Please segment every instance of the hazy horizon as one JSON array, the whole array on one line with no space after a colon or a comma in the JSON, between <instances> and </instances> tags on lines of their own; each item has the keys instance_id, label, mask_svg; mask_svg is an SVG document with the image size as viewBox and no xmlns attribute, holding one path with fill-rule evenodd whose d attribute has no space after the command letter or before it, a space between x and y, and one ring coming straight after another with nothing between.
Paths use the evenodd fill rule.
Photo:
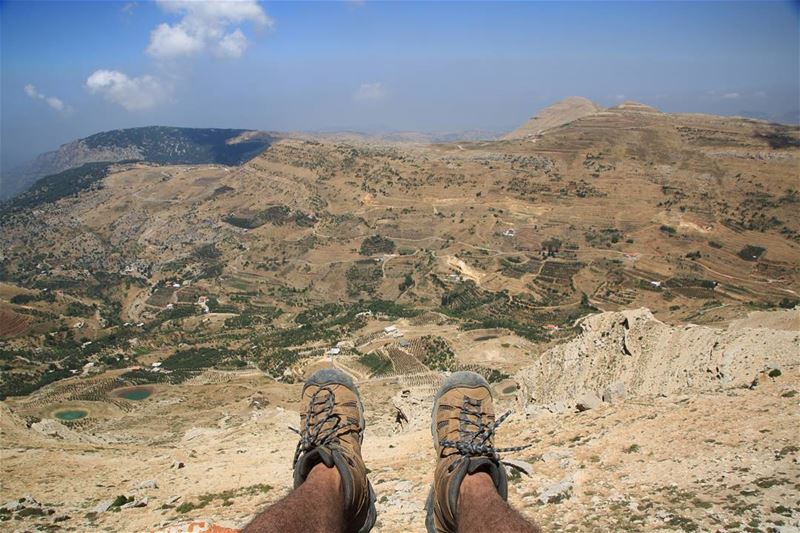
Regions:
<instances>
[{"instance_id":1,"label":"hazy horizon","mask_svg":"<svg viewBox=\"0 0 800 533\"><path fill-rule=\"evenodd\" d=\"M606 107L633 99L669 112L694 112L746 116L784 122L797 122L800 69L797 3L788 2L684 3L404 3L382 2L296 3L243 0L234 2L4 2L0 7L2 30L2 168L3 172L63 143L101 131L149 125L261 129L277 131L452 132L475 130L502 132L514 129L543 107L568 96L584 96Z\"/></svg>"}]
</instances>

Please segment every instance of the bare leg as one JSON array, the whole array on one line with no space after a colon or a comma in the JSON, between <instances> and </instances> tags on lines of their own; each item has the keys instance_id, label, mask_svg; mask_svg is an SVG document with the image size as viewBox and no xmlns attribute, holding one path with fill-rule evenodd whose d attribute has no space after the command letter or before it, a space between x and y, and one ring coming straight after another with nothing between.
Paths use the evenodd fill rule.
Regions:
<instances>
[{"instance_id":1,"label":"bare leg","mask_svg":"<svg viewBox=\"0 0 800 533\"><path fill-rule=\"evenodd\" d=\"M499 495L488 473L480 472L466 476L460 487L458 505L458 533L542 533L539 528L525 519L521 514L509 506Z\"/></svg>"},{"instance_id":2,"label":"bare leg","mask_svg":"<svg viewBox=\"0 0 800 533\"><path fill-rule=\"evenodd\" d=\"M341 478L337 468L329 468L320 463L313 468L304 483L281 500L277 502L255 517L251 523L244 529L242 533L329 533L342 532L344 528L344 497L341 485Z\"/></svg>"}]
</instances>

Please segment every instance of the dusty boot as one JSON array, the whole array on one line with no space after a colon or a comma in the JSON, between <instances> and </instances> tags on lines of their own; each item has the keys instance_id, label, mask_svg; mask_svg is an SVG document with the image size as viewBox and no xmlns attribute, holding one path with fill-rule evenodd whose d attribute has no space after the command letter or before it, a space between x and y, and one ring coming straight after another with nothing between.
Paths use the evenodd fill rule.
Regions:
<instances>
[{"instance_id":1,"label":"dusty boot","mask_svg":"<svg viewBox=\"0 0 800 533\"><path fill-rule=\"evenodd\" d=\"M324 369L316 372L306 381L302 394L303 409L301 413L300 438L294 458L294 483L295 489L303 483L314 466L322 462L328 467L335 466L341 476L345 505L345 521L349 526L349 531L363 533L370 531L376 521L375 494L367 478L367 471L361 456L361 446L365 424L362 405L357 388L349 376L338 369Z\"/></svg>"},{"instance_id":2,"label":"dusty boot","mask_svg":"<svg viewBox=\"0 0 800 533\"><path fill-rule=\"evenodd\" d=\"M495 449L493 442L494 429L506 418L507 414L495 421L492 397L489 385L483 377L473 372L456 372L447 378L434 398L431 429L438 458L433 483L426 506L427 512L426 525L429 533L448 533L457 531L458 501L460 486L466 475L481 471L490 475L502 499L507 500L507 473L498 456L498 451L510 451L522 448Z\"/></svg>"}]
</instances>

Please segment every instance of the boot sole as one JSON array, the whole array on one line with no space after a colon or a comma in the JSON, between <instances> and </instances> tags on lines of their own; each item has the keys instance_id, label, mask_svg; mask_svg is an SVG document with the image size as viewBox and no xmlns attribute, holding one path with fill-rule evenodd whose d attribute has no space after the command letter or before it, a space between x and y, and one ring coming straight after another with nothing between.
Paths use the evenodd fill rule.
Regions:
<instances>
[{"instance_id":1,"label":"boot sole","mask_svg":"<svg viewBox=\"0 0 800 533\"><path fill-rule=\"evenodd\" d=\"M447 377L435 395L431 416L431 433L435 449L438 451L438 441L435 415L439 406L439 401L442 396L452 389L461 387L468 388L477 388L484 387L491 392L491 388L488 382L480 375L474 372L464 371L460 371L454 373ZM432 483L425 507L427 512L426 515L425 525L428 533L439 533L435 526L434 515L434 486Z\"/></svg>"}]
</instances>

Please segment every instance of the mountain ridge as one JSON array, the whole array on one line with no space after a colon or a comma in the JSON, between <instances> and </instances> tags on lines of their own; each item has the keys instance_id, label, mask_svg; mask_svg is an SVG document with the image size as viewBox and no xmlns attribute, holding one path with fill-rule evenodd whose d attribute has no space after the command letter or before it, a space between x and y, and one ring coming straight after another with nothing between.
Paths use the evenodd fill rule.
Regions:
<instances>
[{"instance_id":1,"label":"mountain ridge","mask_svg":"<svg viewBox=\"0 0 800 533\"><path fill-rule=\"evenodd\" d=\"M272 143L273 137L268 133L256 130L211 128L186 128L166 126L147 126L104 131L63 144L58 149L41 154L28 164L4 173L0 195L0 200L9 199L25 191L40 178L53 175L88 163L129 161L143 161L162 164L198 163L238 164L262 151Z\"/></svg>"}]
</instances>

